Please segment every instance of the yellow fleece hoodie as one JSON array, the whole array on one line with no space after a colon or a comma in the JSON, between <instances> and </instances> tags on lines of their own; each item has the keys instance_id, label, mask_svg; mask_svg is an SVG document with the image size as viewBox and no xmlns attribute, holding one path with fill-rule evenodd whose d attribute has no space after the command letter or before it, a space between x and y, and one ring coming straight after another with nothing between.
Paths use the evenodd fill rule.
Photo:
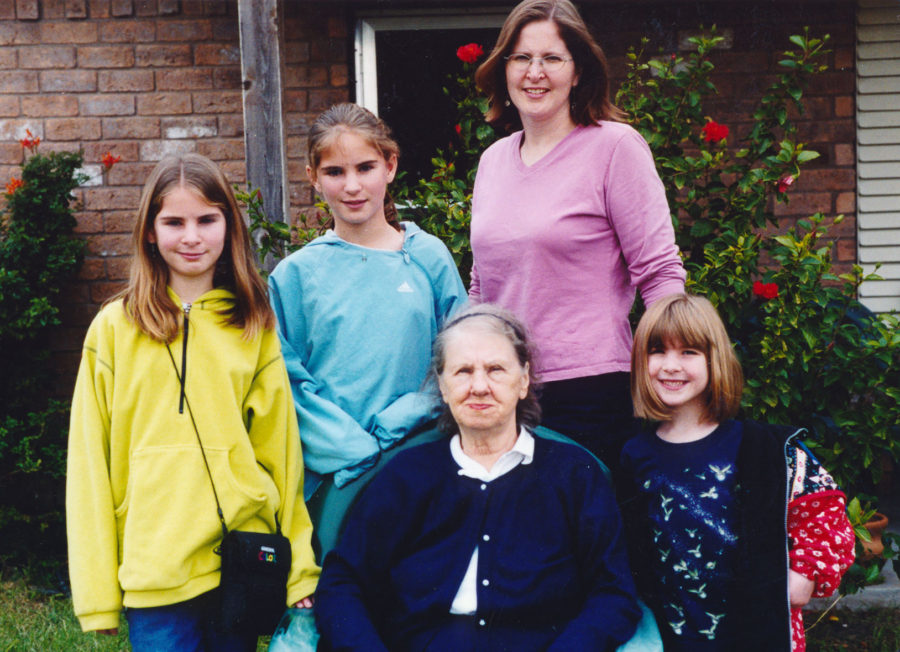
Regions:
<instances>
[{"instance_id":1,"label":"yellow fleece hoodie","mask_svg":"<svg viewBox=\"0 0 900 652\"><path fill-rule=\"evenodd\" d=\"M129 319L120 300L105 306L88 329L74 394L70 424L66 497L69 565L75 611L84 631L118 627L121 607L153 607L187 600L219 586L220 558L214 551L222 536L213 493L187 407L179 414L180 385L165 345L146 336ZM247 341L217 313L235 299L231 293L216 288L195 301L189 311L185 394L195 418L228 528L274 533L276 509L283 533L292 541L293 564L288 582L288 605L314 592L319 574L311 547L311 524L302 496L302 462L298 429L289 383L275 330L268 330ZM181 374L182 336L169 345Z\"/></svg>"}]
</instances>

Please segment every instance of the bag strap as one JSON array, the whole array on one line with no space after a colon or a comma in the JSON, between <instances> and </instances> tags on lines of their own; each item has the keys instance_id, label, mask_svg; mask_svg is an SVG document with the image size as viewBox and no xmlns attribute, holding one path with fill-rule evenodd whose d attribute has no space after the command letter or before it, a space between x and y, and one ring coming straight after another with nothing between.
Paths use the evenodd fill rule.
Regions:
<instances>
[{"instance_id":1,"label":"bag strap","mask_svg":"<svg viewBox=\"0 0 900 652\"><path fill-rule=\"evenodd\" d=\"M220 521L223 533L223 537L227 535L228 531L219 499L217 494L205 451L202 442L189 401L184 390L184 380L179 371L175 362L172 352L168 343L166 343L166 348L173 366L177 378L181 387L181 398L187 406L189 417L199 445L216 504L217 514ZM277 523L277 514L276 516L276 525Z\"/></svg>"}]
</instances>

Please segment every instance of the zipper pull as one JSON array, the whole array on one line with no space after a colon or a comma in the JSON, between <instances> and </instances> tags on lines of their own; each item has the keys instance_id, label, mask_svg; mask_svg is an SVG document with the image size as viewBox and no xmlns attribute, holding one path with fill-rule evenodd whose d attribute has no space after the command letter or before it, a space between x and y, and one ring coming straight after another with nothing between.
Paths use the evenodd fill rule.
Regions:
<instances>
[{"instance_id":1,"label":"zipper pull","mask_svg":"<svg viewBox=\"0 0 900 652\"><path fill-rule=\"evenodd\" d=\"M403 247L400 251L403 256L405 264L409 264L410 262L410 257L408 252L405 247L405 243Z\"/></svg>"},{"instance_id":2,"label":"zipper pull","mask_svg":"<svg viewBox=\"0 0 900 652\"><path fill-rule=\"evenodd\" d=\"M182 363L180 380L181 380L179 403L179 414L182 414L184 410L186 371L186 364L187 344L189 329L189 314L192 306L189 302L182 305L184 311L183 330Z\"/></svg>"}]
</instances>

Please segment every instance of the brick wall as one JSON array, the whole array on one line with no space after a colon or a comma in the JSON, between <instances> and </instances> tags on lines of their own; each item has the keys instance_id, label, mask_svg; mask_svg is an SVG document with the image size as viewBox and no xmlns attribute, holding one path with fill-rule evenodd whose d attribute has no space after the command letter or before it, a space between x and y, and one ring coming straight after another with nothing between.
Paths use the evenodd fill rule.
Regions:
<instances>
[{"instance_id":1,"label":"brick wall","mask_svg":"<svg viewBox=\"0 0 900 652\"><path fill-rule=\"evenodd\" d=\"M102 301L123 287L128 274L131 232L143 182L154 165L166 154L190 151L201 153L220 163L231 181L242 184L245 178L240 56L236 0L1 0L0 5L0 180L16 176L24 153L18 142L28 129L41 139L41 151L84 149L86 170L95 178L79 191L78 233L86 240L85 261L79 276L68 289L56 346L60 369L60 394L70 393L84 333ZM284 86L291 211L296 218L313 197L305 175L306 129L315 115L333 102L348 99L348 31L346 11L319 4L308 8L289 2L286 9L285 77ZM123 159L107 173L102 173L100 159L107 150Z\"/></svg>"},{"instance_id":2,"label":"brick wall","mask_svg":"<svg viewBox=\"0 0 900 652\"><path fill-rule=\"evenodd\" d=\"M237 0L0 0L0 181L16 173L24 155L18 141L28 128L42 139L42 150L82 148L93 183L78 192L83 204L78 229L88 246L80 277L69 287L58 343L61 394L69 393L84 331L102 301L123 286L128 270L131 231L143 179L156 162L169 152L196 151L218 161L234 183L244 182L244 155ZM788 36L811 24L813 34L832 34L829 71L817 77L807 94L808 114L801 119L801 138L823 154L794 185L791 204L777 208L785 227L813 211L849 216L837 229L837 259L843 268L855 261L854 2L734 3L720 2L583 3L585 15L608 54L615 77L624 74L624 50L645 35L667 51L674 51L684 31L714 23L734 36L730 48L714 54L721 99L709 107L712 117L739 132L747 128L752 102L770 83ZM335 102L350 99L353 9L340 2L308 3L285 0L285 76L283 80L291 215L296 220L313 199L305 173L306 132L315 115ZM123 158L110 172L101 175L100 158L107 150Z\"/></svg>"}]
</instances>

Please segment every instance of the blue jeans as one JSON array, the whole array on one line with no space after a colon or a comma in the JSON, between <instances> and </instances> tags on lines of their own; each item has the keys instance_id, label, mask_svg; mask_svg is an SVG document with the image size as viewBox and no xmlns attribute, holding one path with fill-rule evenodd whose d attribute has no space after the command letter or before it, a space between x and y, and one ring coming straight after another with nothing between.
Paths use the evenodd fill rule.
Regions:
<instances>
[{"instance_id":1,"label":"blue jeans","mask_svg":"<svg viewBox=\"0 0 900 652\"><path fill-rule=\"evenodd\" d=\"M134 652L158 652L172 650L183 652L255 652L257 645L257 637L253 635L228 634L217 630L214 615L218 599L218 588L187 601L158 607L144 608L127 608L125 612L129 627L129 638Z\"/></svg>"}]
</instances>

